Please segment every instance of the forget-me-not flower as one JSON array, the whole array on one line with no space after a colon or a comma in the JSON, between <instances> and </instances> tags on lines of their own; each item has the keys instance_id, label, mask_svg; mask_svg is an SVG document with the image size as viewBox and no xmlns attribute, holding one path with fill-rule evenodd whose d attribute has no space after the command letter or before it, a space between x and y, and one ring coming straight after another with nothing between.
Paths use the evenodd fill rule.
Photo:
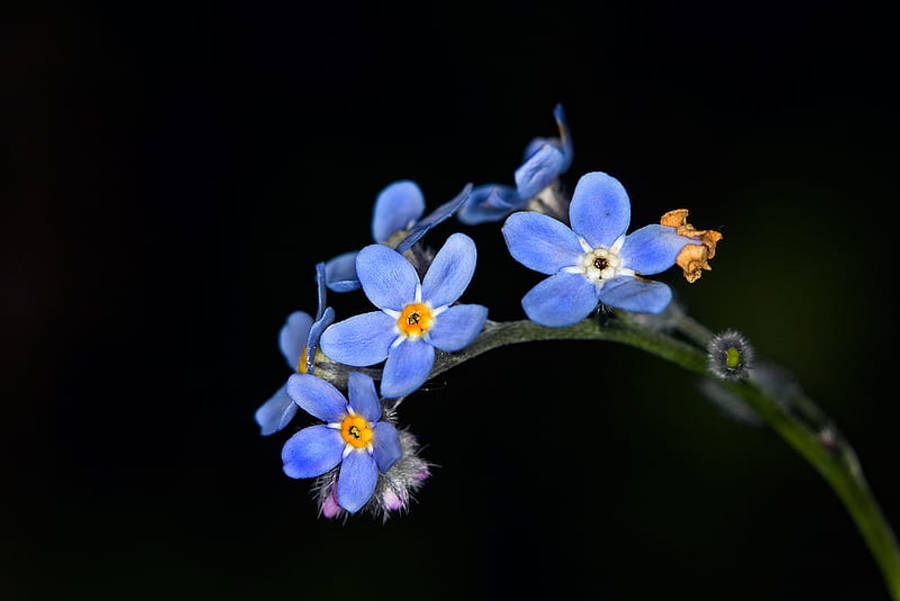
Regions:
<instances>
[{"instance_id":1,"label":"forget-me-not flower","mask_svg":"<svg viewBox=\"0 0 900 601\"><path fill-rule=\"evenodd\" d=\"M322 334L321 345L324 353L336 361L353 366L368 366L386 360L381 383L381 396L392 398L411 393L424 383L432 369L436 348L445 351L456 351L468 345L483 328L488 310L481 305L465 304L451 306L464 292L473 276L476 260L476 247L470 237L460 233L451 235L435 257L421 282L411 263L400 253L383 245L370 245L360 251L356 260L356 270L364 292L371 302L381 310L359 315L332 325Z\"/></svg>"},{"instance_id":2,"label":"forget-me-not flower","mask_svg":"<svg viewBox=\"0 0 900 601\"><path fill-rule=\"evenodd\" d=\"M309 478L319 476L340 465L340 472L337 478L336 498L338 505L353 514L366 504L374 492L378 481L379 472L386 472L403 455L398 432L392 424L381 420L382 408L371 377L353 371L348 378L348 402L334 386L324 380L308 374L295 374L290 377L287 384L288 395L305 411L327 423L305 428L293 435L285 444L282 451L284 473L293 478Z\"/></svg>"},{"instance_id":3,"label":"forget-me-not flower","mask_svg":"<svg viewBox=\"0 0 900 601\"><path fill-rule=\"evenodd\" d=\"M375 242L394 248L401 253L406 252L431 229L454 214L466 201L472 189L471 184L467 185L455 198L439 206L431 213L423 218L425 203L423 194L415 182L405 180L392 183L383 189L377 196L372 219L372 235ZM326 277L328 288L336 292L347 292L359 289L360 283L356 273L356 250L336 256L326 263Z\"/></svg>"},{"instance_id":4,"label":"forget-me-not flower","mask_svg":"<svg viewBox=\"0 0 900 601\"><path fill-rule=\"evenodd\" d=\"M571 138L562 105L557 103L553 113L560 133L559 138L536 137L527 145L524 155L524 162L515 172L515 187L496 184L489 184L476 187L459 213L458 218L464 223L471 225L492 221L498 221L511 212L520 208L550 185L572 165L573 149Z\"/></svg>"},{"instance_id":5,"label":"forget-me-not flower","mask_svg":"<svg viewBox=\"0 0 900 601\"><path fill-rule=\"evenodd\" d=\"M571 228L549 216L533 212L521 212L511 215L502 228L510 254L526 267L550 276L531 289L522 299L522 305L530 320L546 326L567 326L587 317L600 302L629 311L659 313L670 303L672 292L664 283L646 280L639 276L657 274L673 266L678 255L687 244L701 244L696 240L678 235L674 227L652 224L625 235L630 222L630 203L625 189L618 180L602 172L585 174L576 185L569 209Z\"/></svg>"},{"instance_id":6,"label":"forget-me-not flower","mask_svg":"<svg viewBox=\"0 0 900 601\"><path fill-rule=\"evenodd\" d=\"M295 311L289 315L279 334L279 346L282 353L291 369L301 374L312 373L319 340L323 330L333 323L335 315L332 307L326 307L325 269L323 262L316 265L317 277L318 306L315 319L303 311ZM296 414L297 406L288 395L285 384L272 397L256 410L255 419L260 427L262 435L270 435L284 428Z\"/></svg>"}]
</instances>

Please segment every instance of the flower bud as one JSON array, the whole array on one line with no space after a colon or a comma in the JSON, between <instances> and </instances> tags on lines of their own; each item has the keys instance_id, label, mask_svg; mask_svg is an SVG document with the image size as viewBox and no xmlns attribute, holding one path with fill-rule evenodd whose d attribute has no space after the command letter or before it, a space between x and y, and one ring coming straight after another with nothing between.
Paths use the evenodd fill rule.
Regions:
<instances>
[{"instance_id":1,"label":"flower bud","mask_svg":"<svg viewBox=\"0 0 900 601\"><path fill-rule=\"evenodd\" d=\"M707 345L709 370L719 378L734 381L742 380L748 377L753 362L753 350L746 338L740 333L734 330L726 330L713 338Z\"/></svg>"}]
</instances>

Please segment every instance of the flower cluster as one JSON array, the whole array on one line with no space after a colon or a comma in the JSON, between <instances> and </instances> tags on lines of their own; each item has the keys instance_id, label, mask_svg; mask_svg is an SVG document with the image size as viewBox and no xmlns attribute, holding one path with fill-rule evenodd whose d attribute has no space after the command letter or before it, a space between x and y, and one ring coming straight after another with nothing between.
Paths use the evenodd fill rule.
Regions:
<instances>
[{"instance_id":1,"label":"flower cluster","mask_svg":"<svg viewBox=\"0 0 900 601\"><path fill-rule=\"evenodd\" d=\"M566 327L588 317L600 305L632 312L658 314L668 306L673 294L666 284L645 279L678 264L692 283L707 269L721 235L711 230L698 230L686 222L687 209L668 211L660 222L626 233L630 224L630 201L620 181L600 171L581 176L569 201L558 180L573 162L572 140L561 105L554 110L559 138L535 138L526 148L524 161L514 173L515 186L467 184L457 196L425 215L425 197L417 184L407 180L392 182L377 195L371 225L374 243L316 265L318 304L315 318L301 311L290 314L279 335L279 347L295 374L255 412L263 436L285 428L300 408L321 422L296 431L282 447L283 471L292 478L312 478L321 516L332 518L366 510L382 517L405 509L431 473L430 465L419 456L420 445L410 431L397 429L396 408L402 398L416 391L429 379L439 358L464 350L475 341L487 323L488 308L480 304L459 303L476 272L477 244L464 233L452 233L436 253L425 244L426 233L453 215L470 225L506 219L501 229L511 256L526 267L547 276L521 298L526 317L546 327ZM361 290L375 309L335 322L335 311L326 305L326 288L341 294Z\"/></svg>"}]
</instances>

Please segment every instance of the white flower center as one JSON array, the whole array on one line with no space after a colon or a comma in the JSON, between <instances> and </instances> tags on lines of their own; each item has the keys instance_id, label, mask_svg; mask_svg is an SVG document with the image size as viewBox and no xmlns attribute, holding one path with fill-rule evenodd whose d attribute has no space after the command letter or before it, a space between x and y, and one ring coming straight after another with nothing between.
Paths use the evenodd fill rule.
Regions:
<instances>
[{"instance_id":1,"label":"white flower center","mask_svg":"<svg viewBox=\"0 0 900 601\"><path fill-rule=\"evenodd\" d=\"M608 280L617 276L622 266L622 259L616 254L605 248L597 248L583 255L580 262L579 267L586 278L594 283L598 283L604 280Z\"/></svg>"},{"instance_id":2,"label":"white flower center","mask_svg":"<svg viewBox=\"0 0 900 601\"><path fill-rule=\"evenodd\" d=\"M609 248L602 247L592 248L585 240L581 240L582 247L586 252L580 258L577 264L563 270L570 273L579 273L597 286L601 286L607 281L621 275L634 275L634 271L624 267L624 260L617 254L624 241L624 235Z\"/></svg>"}]
</instances>

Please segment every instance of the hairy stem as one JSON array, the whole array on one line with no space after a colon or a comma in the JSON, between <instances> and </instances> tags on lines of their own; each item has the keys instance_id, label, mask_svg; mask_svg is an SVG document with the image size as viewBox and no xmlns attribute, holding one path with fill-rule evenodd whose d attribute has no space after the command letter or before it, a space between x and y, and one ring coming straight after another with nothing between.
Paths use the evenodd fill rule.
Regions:
<instances>
[{"instance_id":1,"label":"hairy stem","mask_svg":"<svg viewBox=\"0 0 900 601\"><path fill-rule=\"evenodd\" d=\"M893 533L866 482L854 450L823 411L796 386L774 386L760 378L752 377L744 382L720 382L723 387L746 403L791 446L812 464L832 487L851 515L883 574L887 586L895 601L900 601L900 551ZM493 349L511 344L544 340L600 340L624 343L666 359L692 372L710 377L704 346L711 336L708 329L687 316L676 316L670 327L691 342L684 342L641 323L624 314L618 318L588 319L567 327L549 328L529 321L489 322L473 343L459 352L438 354L430 379L435 377L469 360ZM331 373L335 380L345 380L346 376L337 369Z\"/></svg>"}]
</instances>

